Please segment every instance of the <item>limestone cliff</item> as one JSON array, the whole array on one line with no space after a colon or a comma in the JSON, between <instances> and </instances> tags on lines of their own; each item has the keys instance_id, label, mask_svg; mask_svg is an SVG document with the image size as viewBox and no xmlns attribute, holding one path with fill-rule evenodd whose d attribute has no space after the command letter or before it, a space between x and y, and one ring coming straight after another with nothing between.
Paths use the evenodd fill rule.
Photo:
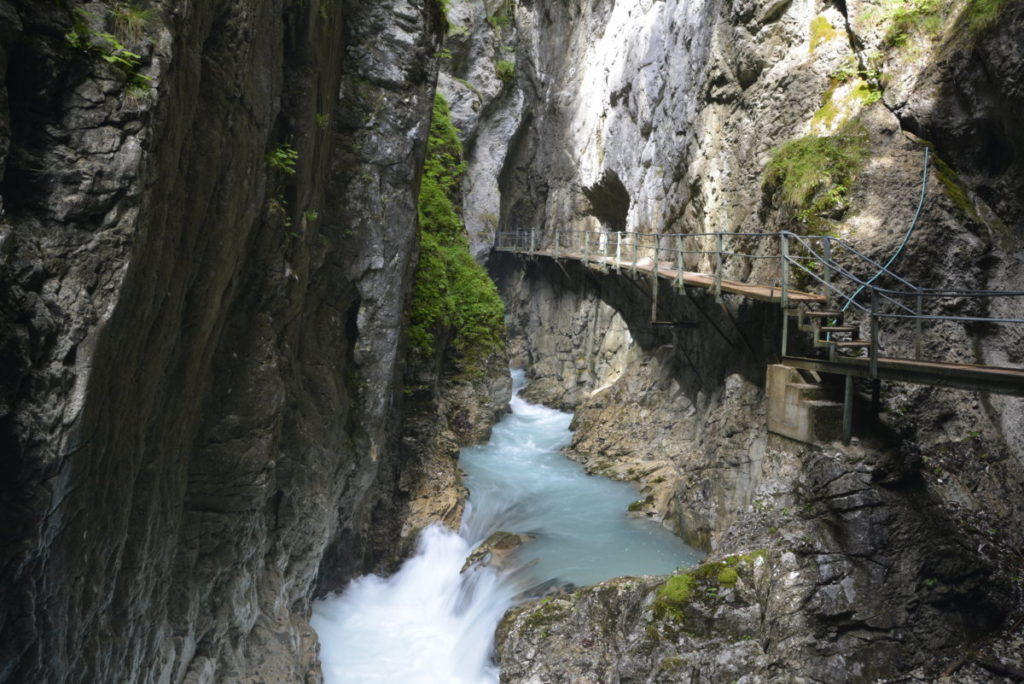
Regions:
<instances>
[{"instance_id":1,"label":"limestone cliff","mask_svg":"<svg viewBox=\"0 0 1024 684\"><path fill-rule=\"evenodd\" d=\"M592 470L642 483L645 510L722 560L727 554L767 551L746 585L758 599L730 594L743 604L733 617L720 603L678 609L760 621L762 639L747 655L731 660L713 619L644 635L658 592L617 586L553 609L532 605L513 614L503 628L499 650L506 681L547 681L568 671L597 680L684 681L788 674L823 681L860 680L944 664L934 659L998 627L1005 614L1021 607L1019 489L1024 479L1020 400L896 384L884 387L882 419L860 426L861 444L807 448L766 434L764 418L764 367L778 352L779 317L765 306L727 299L723 307L700 292L661 295L665 318L699 324L673 332L650 327L650 289L573 267L492 257L509 304L515 353L534 370L534 397L578 409L572 454ZM1021 113L1024 74L1019 46L1024 17L1020 3L850 4L580 0L557 2L519 2L500 43L514 48L516 93L484 99L474 131L502 125L508 147L488 150L489 176L466 184L498 182L500 230L540 230L544 241L558 231L712 232L829 231L882 263L896 251L914 214L925 145L934 152L922 216L895 268L915 282L940 287L1020 289L1022 140L1013 120ZM825 184L813 202L793 203L765 171L787 142L808 136L832 145L855 141L856 172ZM925 330L927 358L1020 364L1019 329L937 324ZM906 330L882 328L890 354L912 349ZM589 649L614 656L573 660L582 630ZM726 266L735 277L745 277L760 266L737 259ZM471 25L469 45L480 45L495 27ZM1019 304L1001 302L987 308L1020 316ZM460 67L464 81L485 69ZM609 620L589 633L589 618Z\"/></svg>"},{"instance_id":2,"label":"limestone cliff","mask_svg":"<svg viewBox=\"0 0 1024 684\"><path fill-rule=\"evenodd\" d=\"M119 3L60 3L0 1L0 462L3 472L0 500L0 681L316 681L315 638L306 623L310 598L389 556L404 498L398 483L398 407L402 398L402 324L415 250L416 193L434 87L442 17L431 0L283 2L277 0Z\"/></svg>"}]
</instances>

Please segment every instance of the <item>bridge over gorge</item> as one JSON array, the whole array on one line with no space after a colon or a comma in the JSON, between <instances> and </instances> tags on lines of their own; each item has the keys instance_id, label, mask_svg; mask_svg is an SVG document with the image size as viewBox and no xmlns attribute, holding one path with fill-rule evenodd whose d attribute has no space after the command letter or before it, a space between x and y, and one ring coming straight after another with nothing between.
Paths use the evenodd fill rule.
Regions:
<instances>
[{"instance_id":1,"label":"bridge over gorge","mask_svg":"<svg viewBox=\"0 0 1024 684\"><path fill-rule=\"evenodd\" d=\"M873 405L877 413L880 380L999 393L1024 397L1024 369L922 359L924 326L939 324L1024 326L1024 291L934 289L913 284L837 237L800 235L790 232L754 233L659 234L555 230L551 232L499 232L494 249L535 258L578 261L586 268L623 277L650 279L652 324L658 325L658 291L667 285L681 292L690 287L704 288L719 302L729 295L777 305L782 309L780 364L768 367L769 429L806 441L815 441L813 406L825 404L814 383L803 379L821 373L845 376L842 410L842 439L849 443L852 431L854 377L871 380ZM880 341L880 328L883 322L891 333L897 329L912 341L913 353L890 355ZM807 334L806 344L794 344L793 335ZM797 346L812 350L802 354L792 351ZM971 349L959 356L974 356Z\"/></svg>"}]
</instances>

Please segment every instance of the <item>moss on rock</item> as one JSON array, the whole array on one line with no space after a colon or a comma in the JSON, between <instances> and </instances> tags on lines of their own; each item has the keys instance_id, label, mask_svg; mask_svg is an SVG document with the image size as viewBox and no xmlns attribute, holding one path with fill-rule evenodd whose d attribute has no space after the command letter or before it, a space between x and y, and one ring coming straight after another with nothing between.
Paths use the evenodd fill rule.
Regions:
<instances>
[{"instance_id":1,"label":"moss on rock","mask_svg":"<svg viewBox=\"0 0 1024 684\"><path fill-rule=\"evenodd\" d=\"M696 601L718 601L718 590L723 587L730 589L736 586L740 579L741 570L751 571L757 560L765 556L765 550L757 550L747 554L729 556L720 561L706 562L689 570L672 576L660 587L652 604L652 614L655 620L671 620L675 622L682 622L686 616L687 608Z\"/></svg>"},{"instance_id":2,"label":"moss on rock","mask_svg":"<svg viewBox=\"0 0 1024 684\"><path fill-rule=\"evenodd\" d=\"M826 16L819 15L810 22L810 52L813 53L820 45L837 37L839 33L832 25Z\"/></svg>"},{"instance_id":3,"label":"moss on rock","mask_svg":"<svg viewBox=\"0 0 1024 684\"><path fill-rule=\"evenodd\" d=\"M852 121L843 125L833 136L807 136L783 143L775 150L766 168L763 187L766 192L780 197L782 205L794 211L796 219L806 233L819 234L827 232L830 227L829 219L842 214L847 208L847 194L868 153L869 139L867 132L858 122Z\"/></svg>"},{"instance_id":4,"label":"moss on rock","mask_svg":"<svg viewBox=\"0 0 1024 684\"><path fill-rule=\"evenodd\" d=\"M472 258L461 214L461 183L465 169L458 129L452 124L447 103L442 95L436 94L419 198L420 256L414 282L410 314L409 339L413 349L425 355L434 355L436 341L440 333L450 334L456 359L462 371L473 375L485 357L504 346L504 307L494 283L483 268Z\"/></svg>"},{"instance_id":5,"label":"moss on rock","mask_svg":"<svg viewBox=\"0 0 1024 684\"><path fill-rule=\"evenodd\" d=\"M720 585L727 587L732 587L738 582L738 574L734 568L726 566L718 571L717 580Z\"/></svg>"}]
</instances>

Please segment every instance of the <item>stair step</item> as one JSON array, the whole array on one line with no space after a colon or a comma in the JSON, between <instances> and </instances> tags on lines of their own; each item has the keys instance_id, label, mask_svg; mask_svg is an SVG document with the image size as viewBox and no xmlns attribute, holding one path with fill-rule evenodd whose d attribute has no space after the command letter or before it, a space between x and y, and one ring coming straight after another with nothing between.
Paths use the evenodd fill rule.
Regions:
<instances>
[{"instance_id":1,"label":"stair step","mask_svg":"<svg viewBox=\"0 0 1024 684\"><path fill-rule=\"evenodd\" d=\"M798 368L798 373L805 383L819 385L821 384L822 378L820 374L814 370Z\"/></svg>"},{"instance_id":2,"label":"stair step","mask_svg":"<svg viewBox=\"0 0 1024 684\"><path fill-rule=\"evenodd\" d=\"M827 388L819 384L809 383L791 382L787 384L787 391L795 390L798 402L805 403L809 401L828 399L828 395Z\"/></svg>"},{"instance_id":3,"label":"stair step","mask_svg":"<svg viewBox=\"0 0 1024 684\"><path fill-rule=\"evenodd\" d=\"M818 331L829 333L846 333L859 332L859 326L820 326Z\"/></svg>"},{"instance_id":4,"label":"stair step","mask_svg":"<svg viewBox=\"0 0 1024 684\"><path fill-rule=\"evenodd\" d=\"M833 341L832 344L834 344L839 348L866 348L872 346L869 340L850 340L848 341Z\"/></svg>"},{"instance_id":5,"label":"stair step","mask_svg":"<svg viewBox=\"0 0 1024 684\"><path fill-rule=\"evenodd\" d=\"M845 313L841 311L805 311L804 314L806 317L817 318L842 318Z\"/></svg>"},{"instance_id":6,"label":"stair step","mask_svg":"<svg viewBox=\"0 0 1024 684\"><path fill-rule=\"evenodd\" d=\"M811 399L802 401L801 403L807 406L818 408L836 408L841 409L844 405L840 402L822 399Z\"/></svg>"}]
</instances>

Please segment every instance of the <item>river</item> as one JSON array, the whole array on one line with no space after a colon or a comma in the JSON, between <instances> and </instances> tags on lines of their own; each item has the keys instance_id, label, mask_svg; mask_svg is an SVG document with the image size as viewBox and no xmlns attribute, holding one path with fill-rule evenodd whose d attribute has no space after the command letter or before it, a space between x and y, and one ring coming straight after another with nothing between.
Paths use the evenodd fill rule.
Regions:
<instances>
[{"instance_id":1,"label":"river","mask_svg":"<svg viewBox=\"0 0 1024 684\"><path fill-rule=\"evenodd\" d=\"M571 414L528 403L517 395L524 383L522 371L513 371L514 393L510 403L512 411L495 426L489 444L463 449L459 459L471 493L459 535L435 524L422 532L415 554L391 577L366 576L355 580L340 594L314 603L312 623L320 639L323 673L328 684L495 684L499 673L492 661L494 631L502 615L515 601L553 588L570 589L618 576L667 574L679 567L694 565L702 556L656 522L626 514L628 506L639 494L632 485L590 475L560 453L570 440ZM488 566L461 573L467 555L493 532L500 530L531 535L531 540L519 547L500 572Z\"/></svg>"}]
</instances>

